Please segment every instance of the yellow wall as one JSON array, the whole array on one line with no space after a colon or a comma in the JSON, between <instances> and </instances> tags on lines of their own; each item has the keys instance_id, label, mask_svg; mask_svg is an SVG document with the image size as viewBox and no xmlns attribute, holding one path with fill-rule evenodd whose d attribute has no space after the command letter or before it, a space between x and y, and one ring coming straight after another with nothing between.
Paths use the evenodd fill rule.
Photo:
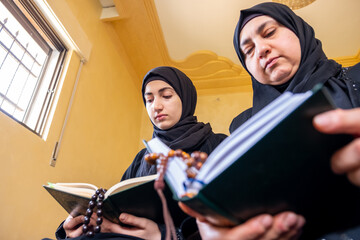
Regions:
<instances>
[{"instance_id":1,"label":"yellow wall","mask_svg":"<svg viewBox=\"0 0 360 240\"><path fill-rule=\"evenodd\" d=\"M55 142L59 136L79 64L79 59L76 54L72 54L62 90L47 140L45 141L0 112L0 155L1 163L0 186L1 191L0 206L1 211L0 226L0 239L40 239L44 237L55 238L54 233L58 225L68 214L58 204L41 186L48 181L57 182L61 181L68 182L80 181L93 183L106 188L119 181L125 169L131 162L138 150L139 142L139 127L141 123L142 105L139 88L136 83L139 79L133 79L127 66L127 59L117 50L119 46L114 45L111 34L107 29L107 24L99 21L101 8L98 1L80 0L72 1L68 0L68 4L93 45L92 53L88 62L84 65L68 122L64 135L56 167L49 166L49 162Z\"/></svg>"},{"instance_id":2,"label":"yellow wall","mask_svg":"<svg viewBox=\"0 0 360 240\"><path fill-rule=\"evenodd\" d=\"M196 111L195 113L198 118L198 121L205 122L205 123L210 122L211 125L214 132L219 133L224 133L229 135L229 127L231 122L233 118L243 111L252 106L252 86L245 86L243 87L218 89L210 90L204 90L198 91L198 101Z\"/></svg>"}]
</instances>

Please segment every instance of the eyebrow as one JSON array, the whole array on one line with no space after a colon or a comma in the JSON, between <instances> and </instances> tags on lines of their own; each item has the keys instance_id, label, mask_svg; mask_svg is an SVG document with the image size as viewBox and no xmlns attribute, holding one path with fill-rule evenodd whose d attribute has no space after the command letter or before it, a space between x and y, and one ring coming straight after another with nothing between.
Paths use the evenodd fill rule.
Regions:
<instances>
[{"instance_id":1,"label":"eyebrow","mask_svg":"<svg viewBox=\"0 0 360 240\"><path fill-rule=\"evenodd\" d=\"M158 90L159 93L165 92L164 91L169 89L170 90L175 90L173 88L169 87L165 87ZM144 96L153 95L153 93L151 92L146 92L145 91Z\"/></svg>"},{"instance_id":2,"label":"eyebrow","mask_svg":"<svg viewBox=\"0 0 360 240\"><path fill-rule=\"evenodd\" d=\"M256 34L260 34L269 23L273 22L273 20L269 20L265 22L260 25L256 30ZM240 43L240 48L245 45L249 43L252 40L249 38L247 38Z\"/></svg>"}]
</instances>

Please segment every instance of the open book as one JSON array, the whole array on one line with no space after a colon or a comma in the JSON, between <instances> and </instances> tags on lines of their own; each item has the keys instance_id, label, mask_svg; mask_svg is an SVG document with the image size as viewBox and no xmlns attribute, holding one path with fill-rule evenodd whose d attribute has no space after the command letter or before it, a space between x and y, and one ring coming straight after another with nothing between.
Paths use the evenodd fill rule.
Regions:
<instances>
[{"instance_id":1,"label":"open book","mask_svg":"<svg viewBox=\"0 0 360 240\"><path fill-rule=\"evenodd\" d=\"M105 194L103 205L103 213L105 218L115 223L121 224L118 218L122 212L128 213L140 217L150 219L158 223L164 223L162 211L162 205L159 197L157 193L154 189L154 181L158 175L151 175L149 176L141 177L124 180L110 187ZM85 215L89 202L92 196L98 188L97 186L86 183L49 183L48 185L44 185L44 187L59 203L68 213L74 217L80 215ZM164 191L164 195L166 196L170 211L174 218L175 225L179 225L186 215L182 213L176 202L172 199L172 195L169 189L167 187Z\"/></svg>"},{"instance_id":2,"label":"open book","mask_svg":"<svg viewBox=\"0 0 360 240\"><path fill-rule=\"evenodd\" d=\"M165 179L177 199L203 215L211 222L218 225L239 224L250 218L263 213L275 214L283 211L290 210L303 215L306 219L306 225L304 230L308 229L315 236L331 231L335 231L359 223L357 219L360 212L360 190L349 183L346 177L335 175L330 169L330 158L334 151L351 141L351 136L345 135L331 135L323 134L315 130L312 124L312 118L317 114L334 108L330 96L325 90L317 88L313 91L297 94L286 92L251 118L228 137L212 152L197 174L195 181L187 178L185 171L187 167L180 158L175 158L169 161ZM170 149L158 139L154 138L147 143L149 151L166 154ZM193 193L194 197L182 197L189 192Z\"/></svg>"}]
</instances>

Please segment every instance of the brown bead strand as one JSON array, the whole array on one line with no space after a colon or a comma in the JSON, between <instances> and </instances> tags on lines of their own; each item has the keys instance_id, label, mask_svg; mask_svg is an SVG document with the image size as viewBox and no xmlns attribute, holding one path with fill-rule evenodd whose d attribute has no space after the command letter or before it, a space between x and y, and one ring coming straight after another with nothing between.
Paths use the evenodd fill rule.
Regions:
<instances>
[{"instance_id":1,"label":"brown bead strand","mask_svg":"<svg viewBox=\"0 0 360 240\"><path fill-rule=\"evenodd\" d=\"M84 217L82 232L85 234L89 237L94 237L95 233L99 233L101 230L101 226L103 219L102 220L103 213L102 209L104 197L106 190L107 189L99 188L101 189L97 189L95 193L92 197L89 203L86 213ZM97 213L97 217L96 224L95 228L89 227L90 220L94 209L96 205L97 210L96 213Z\"/></svg>"},{"instance_id":2,"label":"brown bead strand","mask_svg":"<svg viewBox=\"0 0 360 240\"><path fill-rule=\"evenodd\" d=\"M154 153L146 154L145 157L145 161L152 165L156 164L158 176L154 183L154 187L156 191L157 191L162 202L163 208L164 219L166 227L166 234L165 239L170 240L172 235L172 239L177 239L176 235L176 231L169 211L167 205L165 197L163 193L165 186L164 177L169 159L175 156L180 158L184 161L188 168L186 169L187 177L190 178L195 178L198 171L206 160L207 158L207 154L199 151L193 152L191 155L179 149L177 150L170 150L167 155Z\"/></svg>"},{"instance_id":3,"label":"brown bead strand","mask_svg":"<svg viewBox=\"0 0 360 240\"><path fill-rule=\"evenodd\" d=\"M162 154L151 153L145 155L145 160L151 165L155 164L157 163L157 159L160 159L160 157L163 157L167 160L162 160L167 163L169 157L170 158L171 158L175 156L181 158L187 166L186 173L188 178L195 178L197 174L198 170L200 170L203 164L206 160L208 156L205 152L196 151L194 152L190 155L187 153L179 149L175 150L170 150L166 157ZM161 167L161 171L164 172L165 167ZM162 161L160 161L161 163L162 165Z\"/></svg>"}]
</instances>

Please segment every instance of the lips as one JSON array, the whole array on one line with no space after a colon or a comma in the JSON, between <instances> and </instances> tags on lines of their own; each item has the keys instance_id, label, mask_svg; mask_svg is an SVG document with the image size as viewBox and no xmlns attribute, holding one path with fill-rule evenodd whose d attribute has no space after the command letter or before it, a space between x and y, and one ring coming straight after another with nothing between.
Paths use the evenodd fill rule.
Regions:
<instances>
[{"instance_id":1,"label":"lips","mask_svg":"<svg viewBox=\"0 0 360 240\"><path fill-rule=\"evenodd\" d=\"M164 119L166 119L164 118L168 115L164 114L160 114L156 116L155 119L156 120L160 121Z\"/></svg>"},{"instance_id":2,"label":"lips","mask_svg":"<svg viewBox=\"0 0 360 240\"><path fill-rule=\"evenodd\" d=\"M270 58L266 63L264 69L270 68L275 64L276 64L278 57L273 57L275 58Z\"/></svg>"}]
</instances>

